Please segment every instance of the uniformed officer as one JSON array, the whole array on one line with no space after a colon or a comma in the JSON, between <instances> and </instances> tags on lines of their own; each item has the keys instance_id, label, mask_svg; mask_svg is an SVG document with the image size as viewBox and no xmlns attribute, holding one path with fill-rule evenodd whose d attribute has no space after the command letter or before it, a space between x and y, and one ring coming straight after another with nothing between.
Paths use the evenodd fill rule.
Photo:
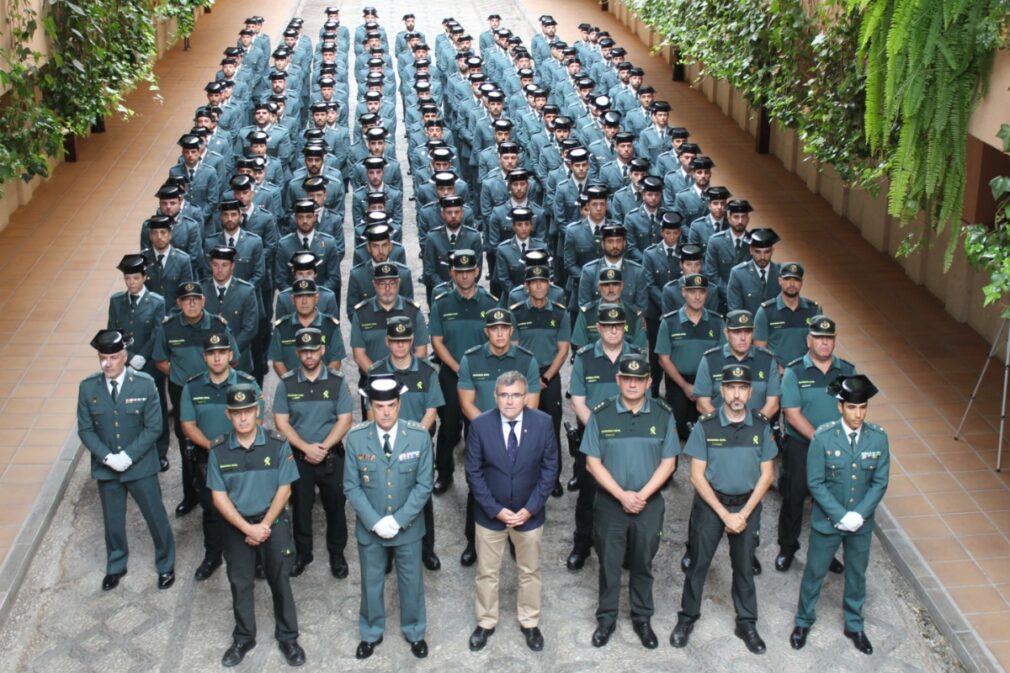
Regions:
<instances>
[{"instance_id":1,"label":"uniformed officer","mask_svg":"<svg viewBox=\"0 0 1010 673\"><path fill-rule=\"evenodd\" d=\"M194 280L195 276L192 259L189 254L173 245L173 219L163 216L155 216L148 221L151 246L141 252L148 260L147 277L144 283L148 290L162 296L165 301L167 311L176 305L176 290L180 284Z\"/></svg>"},{"instance_id":2,"label":"uniformed officer","mask_svg":"<svg viewBox=\"0 0 1010 673\"><path fill-rule=\"evenodd\" d=\"M142 254L130 254L124 256L117 267L122 273L126 290L110 296L107 329L119 329L124 335L124 341L129 343L127 364L136 371L142 371L153 378L157 389L161 413L162 432L156 443L161 472L167 471L169 465L167 455L169 443L168 426L168 397L165 388L165 376L155 367L152 355L155 331L164 319L166 310L164 297L146 288L148 261Z\"/></svg>"},{"instance_id":3,"label":"uniformed officer","mask_svg":"<svg viewBox=\"0 0 1010 673\"><path fill-rule=\"evenodd\" d=\"M549 269L545 266L530 266L526 268L525 285L528 295L525 301L513 304L509 307L514 316L519 345L532 352L540 367L539 404L538 408L551 416L558 452L559 475L561 463L560 432L562 417L562 392L560 371L570 352L571 331L569 314L563 304L549 301L550 278ZM553 497L559 497L564 493L559 478L552 492Z\"/></svg>"},{"instance_id":4,"label":"uniformed officer","mask_svg":"<svg viewBox=\"0 0 1010 673\"><path fill-rule=\"evenodd\" d=\"M589 422L592 408L601 402L617 395L619 391L616 375L621 357L638 351L624 339L627 319L624 308L615 304L605 304L600 307L597 317L597 328L600 338L594 343L588 344L577 351L573 363L570 387L572 408L577 418L580 436ZM569 490L579 489L576 505L574 542L572 551L567 558L566 564L569 570L581 570L593 546L593 509L597 486L596 482L586 468L585 455L570 446L569 450L575 459L575 481L569 483Z\"/></svg>"},{"instance_id":5,"label":"uniformed officer","mask_svg":"<svg viewBox=\"0 0 1010 673\"><path fill-rule=\"evenodd\" d=\"M782 385L782 406L785 419L785 436L782 443L782 459L778 490L783 497L778 526L778 542L780 550L775 562L776 569L783 572L789 569L799 545L805 499L808 493L806 476L809 444L817 428L839 418L838 404L834 396L826 392L836 378L855 375L856 371L853 364L834 355L836 340L836 323L826 315L816 315L810 322L806 339L808 353L788 363L784 371ZM836 559L832 559L829 569L837 574L843 572L843 565Z\"/></svg>"},{"instance_id":6,"label":"uniformed officer","mask_svg":"<svg viewBox=\"0 0 1010 673\"><path fill-rule=\"evenodd\" d=\"M495 308L486 311L484 323L484 343L467 349L459 362L457 393L462 414L469 422L484 412L495 408L495 385L499 375L507 371L518 371L526 377L528 391L526 402L529 407L538 408L540 398L540 370L538 361L531 351L512 342L516 319L509 309ZM472 495L468 490L465 530L467 545L459 560L463 566L470 566L476 561L473 509L475 505Z\"/></svg>"},{"instance_id":7,"label":"uniformed officer","mask_svg":"<svg viewBox=\"0 0 1010 673\"><path fill-rule=\"evenodd\" d=\"M600 270L597 279L597 288L598 298L581 307L576 318L572 333L572 345L576 350L599 339L597 328L597 322L599 307L604 304L617 304L623 307L626 318L624 338L637 349L644 351L648 344L646 326L640 312L623 300L624 285L623 273L620 269L606 268Z\"/></svg>"},{"instance_id":8,"label":"uniformed officer","mask_svg":"<svg viewBox=\"0 0 1010 673\"><path fill-rule=\"evenodd\" d=\"M255 645L256 629L254 607L254 569L258 554L262 556L266 578L272 594L275 622L275 635L281 652L288 664L295 666L305 664L305 653L297 642L298 628L294 600L288 577L292 555L290 518L286 506L291 494L291 484L299 478L289 444L280 433L259 427L259 390L246 382L228 387L226 397L226 414L233 428L212 443L208 464L207 486L213 491L213 502L227 523L225 527L224 550L235 618L232 644L223 655L222 664L226 667L236 666Z\"/></svg>"},{"instance_id":9,"label":"uniformed officer","mask_svg":"<svg viewBox=\"0 0 1010 673\"><path fill-rule=\"evenodd\" d=\"M729 228L716 233L711 236L705 249L703 272L712 282L718 285L721 305L726 305L727 285L732 268L739 264L747 261L749 257L749 249L746 238L750 212L754 209L745 199L733 199L727 202L726 210Z\"/></svg>"},{"instance_id":10,"label":"uniformed officer","mask_svg":"<svg viewBox=\"0 0 1010 673\"><path fill-rule=\"evenodd\" d=\"M394 250L403 250L402 246L393 242L391 235L391 227L387 224L375 224L367 227L365 231L366 244L364 244L367 259L355 265L350 271L347 292L347 305L348 317L352 317L354 306L376 294L373 279L374 270L377 265L388 262L398 269L400 280L398 291L406 300L413 300L414 296L413 282L410 270L407 266L393 256Z\"/></svg>"},{"instance_id":11,"label":"uniformed officer","mask_svg":"<svg viewBox=\"0 0 1010 673\"><path fill-rule=\"evenodd\" d=\"M289 264L291 268L294 281L306 279L315 281L317 276L317 267L321 260L312 252L305 251L296 253L290 260ZM319 295L317 309L323 313L334 316L338 316L339 310L339 302L334 292L327 287L317 285L317 291ZM278 317L287 316L294 312L294 305L292 295L292 288L288 287L277 294L275 313Z\"/></svg>"},{"instance_id":12,"label":"uniformed officer","mask_svg":"<svg viewBox=\"0 0 1010 673\"><path fill-rule=\"evenodd\" d=\"M453 482L454 459L453 452L459 440L462 427L469 421L463 418L457 392L458 372L463 354L472 347L485 342L484 326L486 313L497 305L497 300L477 283L479 273L477 252L465 248L456 252L450 257L452 288L434 297L431 306L429 330L434 353L440 363L439 382L446 403L441 409L437 439L436 460L437 477L433 489L434 495L440 495L449 489Z\"/></svg>"},{"instance_id":13,"label":"uniformed officer","mask_svg":"<svg viewBox=\"0 0 1010 673\"><path fill-rule=\"evenodd\" d=\"M879 391L865 375L837 377L828 388L828 393L837 396L840 419L818 427L810 444L807 465L807 482L814 501L806 566L801 586L795 628L790 638L793 649L801 649L816 618L815 608L824 578L838 545L842 545L845 562L844 633L859 651L872 655L873 648L864 631L862 609L865 599L865 579L874 524L874 513L888 487L890 455L888 438L882 427L865 421L869 400Z\"/></svg>"},{"instance_id":14,"label":"uniformed officer","mask_svg":"<svg viewBox=\"0 0 1010 673\"><path fill-rule=\"evenodd\" d=\"M355 425L346 437L346 459L343 483L346 496L356 513L356 528L361 576L361 598L359 616L360 642L355 653L358 659L369 658L382 640L385 624L384 588L386 559L389 547L394 551L399 593L401 630L415 657L426 657L429 649L425 640L426 617L421 559L421 540L425 531L425 521L419 516L432 491L432 442L427 430L417 423L400 418L401 383L394 378L378 378L369 384L368 395L374 420Z\"/></svg>"},{"instance_id":15,"label":"uniformed officer","mask_svg":"<svg viewBox=\"0 0 1010 673\"><path fill-rule=\"evenodd\" d=\"M313 327L320 330L323 336L323 342L327 347L324 356L326 366L335 371L340 371L341 361L347 357L340 330L340 323L337 317L324 314L317 309L319 295L314 280L302 279L293 283L292 294L295 310L292 314L275 320L268 356L273 363L274 370L280 376L299 367L300 363L295 346L295 333L302 328Z\"/></svg>"},{"instance_id":16,"label":"uniformed officer","mask_svg":"<svg viewBox=\"0 0 1010 673\"><path fill-rule=\"evenodd\" d=\"M429 305L431 300L432 291L436 285L450 280L451 272L449 260L452 253L457 251L472 250L477 256L477 268L480 269L480 258L482 251L481 234L476 229L463 225L463 198L458 196L448 196L440 199L442 224L429 232L424 249L423 280L428 291Z\"/></svg>"},{"instance_id":17,"label":"uniformed officer","mask_svg":"<svg viewBox=\"0 0 1010 673\"><path fill-rule=\"evenodd\" d=\"M597 625L591 641L594 647L605 646L616 627L623 562L626 557L630 565L629 596L633 629L645 648L654 649L659 644L650 623L654 610L652 591L653 580L652 563L660 544L665 508L661 489L673 473L680 450L673 413L665 403L648 395L650 379L648 358L640 354L628 354L619 359L616 381L621 393L594 406L580 447L589 472L598 485L594 506L594 542L599 560L599 601L596 613Z\"/></svg>"},{"instance_id":18,"label":"uniformed officer","mask_svg":"<svg viewBox=\"0 0 1010 673\"><path fill-rule=\"evenodd\" d=\"M700 274L691 274L683 277L684 305L679 309L663 315L658 331L655 348L660 364L667 377L666 384L667 401L673 410L680 439L686 441L690 429L699 416L695 401L694 385L699 364L705 352L722 345L724 338L724 325L721 316L704 308L709 287L708 279Z\"/></svg>"},{"instance_id":19,"label":"uniformed officer","mask_svg":"<svg viewBox=\"0 0 1010 673\"><path fill-rule=\"evenodd\" d=\"M158 478L159 464L156 443L162 428L157 390L153 378L144 373L127 368L128 352L122 331L107 329L98 331L90 345L98 351L101 372L86 377L79 385L77 412L78 437L91 454L91 477L97 481L102 507L107 557L106 574L101 585L104 592L115 588L127 571L128 551L126 524L126 495L131 495L147 522L154 544L158 589L168 589L174 582L175 542L163 504Z\"/></svg>"},{"instance_id":20,"label":"uniformed officer","mask_svg":"<svg viewBox=\"0 0 1010 673\"><path fill-rule=\"evenodd\" d=\"M579 306L584 306L597 298L597 286L593 283L599 276L600 271L607 269L621 270L624 284L622 295L624 301L639 313L645 312L648 301L648 294L646 289L647 279L642 265L630 258L627 253L626 231L622 225L606 224L601 229L601 256L583 267L580 276L578 295Z\"/></svg>"},{"instance_id":21,"label":"uniformed officer","mask_svg":"<svg viewBox=\"0 0 1010 673\"><path fill-rule=\"evenodd\" d=\"M651 393L653 397L659 397L659 386L662 374L655 350L656 342L660 321L664 313L662 305L662 290L666 284L677 279L681 276L678 246L682 236L682 219L679 214L670 212L661 214L658 233L659 241L644 250L642 260L646 275L649 301L644 315L646 324L650 358L650 370L653 381ZM667 402L670 403L670 386L667 385Z\"/></svg>"},{"instance_id":22,"label":"uniformed officer","mask_svg":"<svg viewBox=\"0 0 1010 673\"><path fill-rule=\"evenodd\" d=\"M748 231L745 239L749 248L750 260L738 264L731 269L727 283L727 306L730 311L742 309L755 314L762 303L773 297L778 286L779 264L772 261L774 246L780 239L773 229L766 228L759 228Z\"/></svg>"},{"instance_id":23,"label":"uniformed officer","mask_svg":"<svg viewBox=\"0 0 1010 673\"><path fill-rule=\"evenodd\" d=\"M813 317L822 313L821 307L816 302L801 295L804 273L803 265L795 262L787 262L780 267L778 279L780 290L778 295L763 302L755 315L754 341L756 345L768 348L782 367L807 353L807 336Z\"/></svg>"},{"instance_id":24,"label":"uniformed officer","mask_svg":"<svg viewBox=\"0 0 1010 673\"><path fill-rule=\"evenodd\" d=\"M178 310L168 314L155 332L155 342L152 353L155 365L168 380L168 389L174 416L174 430L178 443L181 456L181 473L183 485L183 499L177 506L175 512L177 516L184 516L198 505L192 449L182 429L180 416L182 391L185 384L192 377L206 370L203 348L204 341L213 334L227 335L232 349L232 361L237 363L239 356L233 336L226 320L221 316L205 310L205 299L201 285L193 281L180 284L176 291Z\"/></svg>"},{"instance_id":25,"label":"uniformed officer","mask_svg":"<svg viewBox=\"0 0 1010 673\"><path fill-rule=\"evenodd\" d=\"M702 593L709 567L724 533L728 534L732 571L732 597L736 612L735 635L743 641L750 652L763 655L767 648L756 630L757 602L752 561L757 540L756 531L760 521L762 499L773 481L773 461L777 450L767 418L747 406L751 393L752 369L744 363L729 363L721 369L721 404L718 410L702 416L695 425L684 447L684 454L691 457L691 481L696 491L691 513L693 560L686 572L681 608L669 641L675 647L685 647L701 611Z\"/></svg>"},{"instance_id":26,"label":"uniformed officer","mask_svg":"<svg viewBox=\"0 0 1010 673\"><path fill-rule=\"evenodd\" d=\"M283 375L278 383L274 398L274 423L291 446L300 477L293 487L292 498L296 557L290 571L291 576L299 576L313 560L312 515L317 487L326 519L326 537L331 573L339 580L348 575L348 566L344 555L347 539L347 528L342 487L343 459L342 441L352 423L353 398L343 372L330 370L324 363L326 348L322 331L315 328L303 328L294 333L295 347L301 366Z\"/></svg>"},{"instance_id":27,"label":"uniformed officer","mask_svg":"<svg viewBox=\"0 0 1010 673\"><path fill-rule=\"evenodd\" d=\"M201 283L205 298L207 310L226 319L235 338L239 356L236 367L248 373L253 373L253 363L252 348L259 326L259 317L261 310L261 296L257 288L250 282L234 275L236 265L237 251L234 247L217 246L210 250L210 276Z\"/></svg>"},{"instance_id":28,"label":"uniformed officer","mask_svg":"<svg viewBox=\"0 0 1010 673\"><path fill-rule=\"evenodd\" d=\"M525 256L527 252L536 249L547 251L548 245L545 240L533 237L533 211L529 208L512 208L509 213L509 218L512 224L514 236L500 243L492 253L496 261L491 269L493 274L492 293L507 297L513 288L524 282L526 269Z\"/></svg>"}]
</instances>

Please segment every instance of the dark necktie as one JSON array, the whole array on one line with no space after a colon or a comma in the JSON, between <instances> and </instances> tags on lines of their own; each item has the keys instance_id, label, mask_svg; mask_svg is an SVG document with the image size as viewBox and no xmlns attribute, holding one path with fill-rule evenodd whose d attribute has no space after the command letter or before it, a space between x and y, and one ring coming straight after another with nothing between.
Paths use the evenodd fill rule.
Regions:
<instances>
[{"instance_id":1,"label":"dark necktie","mask_svg":"<svg viewBox=\"0 0 1010 673\"><path fill-rule=\"evenodd\" d=\"M763 290L766 286L767 284L767 280L766 273L767 273L766 269L761 269L760 272L760 276L762 287Z\"/></svg>"},{"instance_id":2,"label":"dark necktie","mask_svg":"<svg viewBox=\"0 0 1010 673\"><path fill-rule=\"evenodd\" d=\"M624 164L622 168L622 175L623 179L628 177L629 169L630 168L629 164Z\"/></svg>"},{"instance_id":3,"label":"dark necktie","mask_svg":"<svg viewBox=\"0 0 1010 673\"><path fill-rule=\"evenodd\" d=\"M524 257L526 250L527 244L524 242L520 244L521 253Z\"/></svg>"},{"instance_id":4,"label":"dark necktie","mask_svg":"<svg viewBox=\"0 0 1010 673\"><path fill-rule=\"evenodd\" d=\"M131 309L136 309L137 306L139 301L139 297L138 296L134 294L130 294L130 301Z\"/></svg>"},{"instance_id":5,"label":"dark necktie","mask_svg":"<svg viewBox=\"0 0 1010 673\"><path fill-rule=\"evenodd\" d=\"M508 456L513 465L516 460L518 449L518 441L515 432L515 427L518 421L508 421L510 428L506 450Z\"/></svg>"},{"instance_id":6,"label":"dark necktie","mask_svg":"<svg viewBox=\"0 0 1010 673\"><path fill-rule=\"evenodd\" d=\"M235 246L235 240L233 236L229 236L228 238L227 245L230 247L234 248Z\"/></svg>"},{"instance_id":7,"label":"dark necktie","mask_svg":"<svg viewBox=\"0 0 1010 673\"><path fill-rule=\"evenodd\" d=\"M219 287L218 290L218 298L219 302L223 302L227 288L225 287Z\"/></svg>"},{"instance_id":8,"label":"dark necktie","mask_svg":"<svg viewBox=\"0 0 1010 673\"><path fill-rule=\"evenodd\" d=\"M309 248L309 237L305 236L302 239L303 245L303 249L308 250Z\"/></svg>"},{"instance_id":9,"label":"dark necktie","mask_svg":"<svg viewBox=\"0 0 1010 673\"><path fill-rule=\"evenodd\" d=\"M191 168L188 171L188 175L189 181L191 184L194 180L195 176L195 169Z\"/></svg>"},{"instance_id":10,"label":"dark necktie","mask_svg":"<svg viewBox=\"0 0 1010 673\"><path fill-rule=\"evenodd\" d=\"M385 457L389 460L392 456L392 449L391 445L389 441L390 436L388 433L384 433L383 436L383 446L382 446Z\"/></svg>"},{"instance_id":11,"label":"dark necktie","mask_svg":"<svg viewBox=\"0 0 1010 673\"><path fill-rule=\"evenodd\" d=\"M156 257L156 262L159 267L163 269L164 267L164 263L165 255L163 254L158 254Z\"/></svg>"},{"instance_id":12,"label":"dark necktie","mask_svg":"<svg viewBox=\"0 0 1010 673\"><path fill-rule=\"evenodd\" d=\"M654 213L649 215L650 225L650 229L652 233L656 233L656 216Z\"/></svg>"},{"instance_id":13,"label":"dark necktie","mask_svg":"<svg viewBox=\"0 0 1010 673\"><path fill-rule=\"evenodd\" d=\"M735 254L738 258L739 257L742 247L742 239L736 239L735 242Z\"/></svg>"},{"instance_id":14,"label":"dark necktie","mask_svg":"<svg viewBox=\"0 0 1010 673\"><path fill-rule=\"evenodd\" d=\"M114 404L117 402L118 396L118 390L117 392L118 383L115 379L110 381L111 391L111 398Z\"/></svg>"},{"instance_id":15,"label":"dark necktie","mask_svg":"<svg viewBox=\"0 0 1010 673\"><path fill-rule=\"evenodd\" d=\"M855 450L857 441L858 433L854 431L849 433L850 446L854 452Z\"/></svg>"},{"instance_id":16,"label":"dark necktie","mask_svg":"<svg viewBox=\"0 0 1010 673\"><path fill-rule=\"evenodd\" d=\"M450 246L454 247L456 243L457 235L455 234L449 234L449 240Z\"/></svg>"}]
</instances>

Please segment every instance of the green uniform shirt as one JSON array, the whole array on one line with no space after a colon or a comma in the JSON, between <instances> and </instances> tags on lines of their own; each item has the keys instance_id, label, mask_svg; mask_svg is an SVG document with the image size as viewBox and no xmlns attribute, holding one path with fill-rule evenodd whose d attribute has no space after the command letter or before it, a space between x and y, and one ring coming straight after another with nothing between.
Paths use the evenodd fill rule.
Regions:
<instances>
[{"instance_id":1,"label":"green uniform shirt","mask_svg":"<svg viewBox=\"0 0 1010 673\"><path fill-rule=\"evenodd\" d=\"M571 342L571 331L569 315L563 304L549 302L542 308L536 308L528 297L525 301L513 304L510 308L514 316L517 327L519 344L524 348L532 352L541 368L549 367L557 355L559 343Z\"/></svg>"},{"instance_id":2,"label":"green uniform shirt","mask_svg":"<svg viewBox=\"0 0 1010 673\"><path fill-rule=\"evenodd\" d=\"M446 347L454 358L459 361L465 352L471 348L486 342L486 336L484 332L485 312L497 306L497 301L490 293L478 286L476 294L470 299L464 299L454 285L451 290L434 298L430 313L430 335L443 338Z\"/></svg>"},{"instance_id":3,"label":"green uniform shirt","mask_svg":"<svg viewBox=\"0 0 1010 673\"><path fill-rule=\"evenodd\" d=\"M730 364L742 364L750 367L752 378L752 393L748 406L751 410L760 410L764 405L767 398L780 396L781 379L778 366L769 350L760 347L752 346L743 360L738 360L730 351L728 343L719 348L714 348L706 351L699 365L694 386L694 393L700 397L709 397L713 406L717 408L721 405L721 373L724 366Z\"/></svg>"},{"instance_id":4,"label":"green uniform shirt","mask_svg":"<svg viewBox=\"0 0 1010 673\"><path fill-rule=\"evenodd\" d=\"M490 344L473 347L466 352L461 360L457 385L459 389L476 391L475 405L482 413L496 407L494 392L496 382L499 375L508 371L518 371L525 376L528 390L539 392L539 366L537 360L530 351L520 346L511 343L508 350L502 357L491 353Z\"/></svg>"},{"instance_id":5,"label":"green uniform shirt","mask_svg":"<svg viewBox=\"0 0 1010 673\"><path fill-rule=\"evenodd\" d=\"M622 342L622 351L613 363L603 350L602 342L598 341L596 343L584 346L577 353L573 364L570 391L570 395L585 397L587 406L592 408L604 400L618 396L620 391L616 381L621 356L639 352L626 341Z\"/></svg>"},{"instance_id":6,"label":"green uniform shirt","mask_svg":"<svg viewBox=\"0 0 1010 673\"><path fill-rule=\"evenodd\" d=\"M289 445L281 433L259 428L254 442L250 448L246 449L240 445L233 431L221 437L213 444L208 464L207 486L213 491L225 492L239 513L245 517L260 515L268 510L279 487L295 481L300 477Z\"/></svg>"},{"instance_id":7,"label":"green uniform shirt","mask_svg":"<svg viewBox=\"0 0 1010 673\"><path fill-rule=\"evenodd\" d=\"M319 443L325 439L338 419L339 415L352 413L354 406L352 394L343 374L324 367L320 367L320 373L314 381L307 379L303 368L299 366L296 370L289 371L278 382L274 398L274 413L287 414L292 427L306 443Z\"/></svg>"},{"instance_id":8,"label":"green uniform shirt","mask_svg":"<svg viewBox=\"0 0 1010 673\"><path fill-rule=\"evenodd\" d=\"M355 306L352 316L350 343L352 348L364 348L369 359L373 361L386 357L389 353L386 341L386 326L389 319L396 316L407 316L412 320L414 327L414 346L430 345L430 340L427 325L419 306L412 301L398 295L395 305L388 311L382 308L376 296L361 302Z\"/></svg>"},{"instance_id":9,"label":"green uniform shirt","mask_svg":"<svg viewBox=\"0 0 1010 673\"><path fill-rule=\"evenodd\" d=\"M657 334L655 349L656 355L668 355L681 375L692 376L696 374L701 360L705 352L724 343L723 321L717 314L703 308L701 316L697 323L693 323L688 316L685 307L663 315Z\"/></svg>"},{"instance_id":10,"label":"green uniform shirt","mask_svg":"<svg viewBox=\"0 0 1010 673\"><path fill-rule=\"evenodd\" d=\"M795 311L788 308L783 302L781 292L777 296L762 303L754 317L754 340L768 343L768 347L782 367L807 353L806 338L809 332L809 325L813 317L822 313L821 307L815 302L803 297L799 297L799 305Z\"/></svg>"},{"instance_id":11,"label":"green uniform shirt","mask_svg":"<svg viewBox=\"0 0 1010 673\"><path fill-rule=\"evenodd\" d=\"M445 406L445 400L438 379L437 371L428 363L411 355L411 364L407 370L396 369L388 356L373 363L369 370L369 375L378 374L395 374L400 383L409 390L401 392L400 399L401 403L400 418L419 423L428 409Z\"/></svg>"},{"instance_id":12,"label":"green uniform shirt","mask_svg":"<svg viewBox=\"0 0 1010 673\"><path fill-rule=\"evenodd\" d=\"M777 447L773 441L768 420L755 411L750 411L743 422L730 423L721 406L718 411L702 416L693 428L684 447L684 454L706 462L705 478L714 490L725 495L742 495L753 490L760 476L760 463L772 460L777 454Z\"/></svg>"},{"instance_id":13,"label":"green uniform shirt","mask_svg":"<svg viewBox=\"0 0 1010 673\"><path fill-rule=\"evenodd\" d=\"M599 340L597 321L598 308L602 300L598 299L582 307L581 307L572 331L571 341L574 348L578 349L588 344L593 343ZM633 308L626 302L621 301L628 321L625 325L625 340L638 349L645 351L648 345L646 328L641 313Z\"/></svg>"},{"instance_id":14,"label":"green uniform shirt","mask_svg":"<svg viewBox=\"0 0 1010 673\"><path fill-rule=\"evenodd\" d=\"M856 374L856 370L853 364L836 356L832 356L832 363L826 374L813 364L809 353L789 363L785 370L782 380L782 408L799 408L801 413L814 428L839 418L838 400L827 393L826 387L840 375L848 376ZM787 423L786 432L798 440L808 441Z\"/></svg>"},{"instance_id":15,"label":"green uniform shirt","mask_svg":"<svg viewBox=\"0 0 1010 673\"><path fill-rule=\"evenodd\" d=\"M170 361L170 366L169 381L181 387L190 379L206 370L203 346L206 339L212 334L227 334L232 345L233 361L237 361L239 357L235 339L225 319L205 310L198 321L192 324L179 312L170 313L155 332L155 341L152 356L155 361Z\"/></svg>"},{"instance_id":16,"label":"green uniform shirt","mask_svg":"<svg viewBox=\"0 0 1010 673\"><path fill-rule=\"evenodd\" d=\"M251 384L256 387L260 417L265 411L265 403L263 395L254 377L244 372L232 368L226 380L220 384L211 383L209 371L205 371L189 380L183 388L180 406L180 421L195 422L200 431L212 442L216 439L232 431L232 425L226 414L226 405L227 389L234 384Z\"/></svg>"},{"instance_id":17,"label":"green uniform shirt","mask_svg":"<svg viewBox=\"0 0 1010 673\"><path fill-rule=\"evenodd\" d=\"M607 470L623 489L636 491L644 487L652 477L662 460L675 457L680 453L680 445L677 437L675 420L672 412L664 401L645 397L644 404L638 413L632 413L618 396L604 401L593 407L589 422L579 450L587 456L600 459Z\"/></svg>"},{"instance_id":18,"label":"green uniform shirt","mask_svg":"<svg viewBox=\"0 0 1010 673\"><path fill-rule=\"evenodd\" d=\"M289 372L301 367L295 346L295 333L304 327L312 327L320 329L326 349L324 363L328 365L332 362L346 359L347 356L339 329L340 323L338 318L317 311L314 319L310 325L303 326L296 312L275 320L268 352L268 359L275 362L282 361Z\"/></svg>"}]
</instances>

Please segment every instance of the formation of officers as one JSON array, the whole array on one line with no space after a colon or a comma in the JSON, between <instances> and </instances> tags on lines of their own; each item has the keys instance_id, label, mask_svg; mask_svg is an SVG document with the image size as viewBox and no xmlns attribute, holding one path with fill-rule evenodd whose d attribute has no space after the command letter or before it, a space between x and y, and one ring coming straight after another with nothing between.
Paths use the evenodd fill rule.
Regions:
<instances>
[{"instance_id":1,"label":"formation of officers","mask_svg":"<svg viewBox=\"0 0 1010 673\"><path fill-rule=\"evenodd\" d=\"M826 572L845 573L845 633L863 653L873 652L861 619L874 510L888 485L887 435L865 419L874 384L834 353L837 326L803 290L804 266L772 259L779 238L771 228L751 228L752 205L712 182L714 165L684 128L670 125L671 110L606 32L582 23L578 42L561 41L554 18L544 15L529 47L493 14L476 43L460 23L448 17L431 45L408 13L393 40L370 7L352 33L330 6L315 42L293 18L274 49L259 16L247 19L179 144L181 150L139 235L140 251L121 260L125 289L110 299L108 325L94 339L102 370L81 383L77 422L101 495L108 553L103 590L113 590L127 572L126 493L139 505L155 543L159 589L175 582L175 547L157 476L169 469L169 417L180 449L183 494L176 516L201 508L204 554L194 579L204 581L226 560L236 625L222 664L234 667L255 644L254 577L265 578L273 594L276 638L288 664L304 663L290 581L316 559L312 514L317 494L325 514L325 549L333 577L348 577L346 502L354 511L361 584L358 658L367 658L384 639L384 575L397 568L402 633L417 657L427 656L423 570L438 571L432 498L453 488L458 444L466 436L467 511L462 566L477 564L477 622L468 646L481 650L497 624L498 564L508 538L520 572L519 623L529 648L541 650L539 537L549 496L562 497L561 410L569 403L578 425L565 427L577 503L568 569L579 572L594 548L599 561L599 600L592 646L606 646L618 620L622 568L628 568L631 625L645 647L655 648L652 564L664 526L664 494L682 454L689 456L694 498L685 553L682 605L669 642L684 648L698 619L706 575L724 532L729 541L736 634L751 652L762 653L755 588L762 504L780 457L776 571L788 572L798 551L806 495L815 503L792 646L804 647ZM403 237L418 236L425 309L407 265ZM261 391L270 367L279 378L269 415ZM405 176L412 178L416 230L404 216ZM349 357L359 369L352 382L340 368ZM408 166L397 160L396 143L405 141ZM352 425L356 399L366 421Z\"/></svg>"}]
</instances>

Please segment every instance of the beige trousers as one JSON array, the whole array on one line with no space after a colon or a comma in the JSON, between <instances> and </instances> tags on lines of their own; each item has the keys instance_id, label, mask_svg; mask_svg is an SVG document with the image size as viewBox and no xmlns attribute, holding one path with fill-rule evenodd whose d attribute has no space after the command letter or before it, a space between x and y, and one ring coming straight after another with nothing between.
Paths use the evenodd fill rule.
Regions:
<instances>
[{"instance_id":1,"label":"beige trousers","mask_svg":"<svg viewBox=\"0 0 1010 673\"><path fill-rule=\"evenodd\" d=\"M517 614L520 625L527 628L538 627L541 610L541 591L542 583L540 563L541 543L543 526L524 532L508 528L498 531L485 528L478 524L475 529L477 558L476 571L476 615L478 626L487 629L494 628L498 622L499 610L499 578L501 562L507 539L511 539L515 547L518 572Z\"/></svg>"}]
</instances>

